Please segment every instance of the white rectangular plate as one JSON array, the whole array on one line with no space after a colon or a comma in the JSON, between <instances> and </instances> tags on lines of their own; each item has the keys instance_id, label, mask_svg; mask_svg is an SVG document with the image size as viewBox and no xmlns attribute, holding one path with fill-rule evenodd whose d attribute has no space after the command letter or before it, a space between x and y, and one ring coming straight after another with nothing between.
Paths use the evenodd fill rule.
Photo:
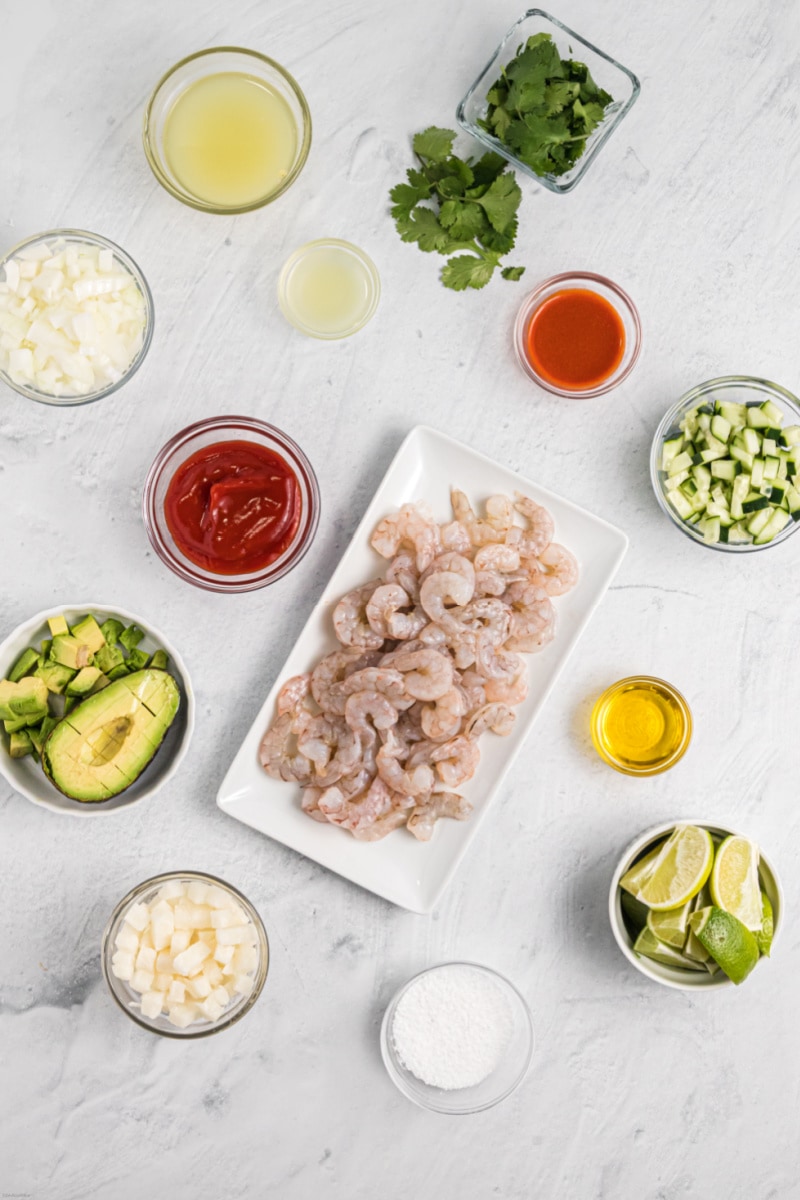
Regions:
<instances>
[{"instance_id":1,"label":"white rectangular plate","mask_svg":"<svg viewBox=\"0 0 800 1200\"><path fill-rule=\"evenodd\" d=\"M407 436L389 468L340 563L298 639L220 788L217 803L223 811L357 884L407 909L424 914L435 906L475 834L571 652L620 565L628 544L626 535L603 520L540 487L473 450L430 428L418 426ZM523 492L548 508L555 519L556 539L574 552L580 563L580 581L570 593L555 600L558 624L554 641L537 656L528 656L530 686L527 698L516 710L517 718L511 735L505 739L486 734L480 741L481 761L476 775L462 791L475 807L467 822L441 820L430 843L419 842L403 828L374 843L360 842L336 827L315 822L301 811L299 787L268 777L258 762L258 746L275 713L276 694L286 678L310 670L322 656L338 647L330 621L333 607L344 594L377 575L386 563L370 548L369 536L380 519L409 501L427 501L439 521L450 518L449 486L462 487L475 506L493 493Z\"/></svg>"}]
</instances>

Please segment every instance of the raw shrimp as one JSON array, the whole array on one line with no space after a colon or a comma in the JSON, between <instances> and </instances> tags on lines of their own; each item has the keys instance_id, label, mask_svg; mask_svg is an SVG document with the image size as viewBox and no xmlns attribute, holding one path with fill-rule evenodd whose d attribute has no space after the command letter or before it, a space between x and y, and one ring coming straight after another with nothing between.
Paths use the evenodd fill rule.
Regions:
<instances>
[{"instance_id":1,"label":"raw shrimp","mask_svg":"<svg viewBox=\"0 0 800 1200\"><path fill-rule=\"evenodd\" d=\"M478 640L485 645L500 646L505 642L509 632L511 616L508 606L499 598L484 597L470 602L462 611L459 618L464 627L478 635Z\"/></svg>"},{"instance_id":2,"label":"raw shrimp","mask_svg":"<svg viewBox=\"0 0 800 1200\"><path fill-rule=\"evenodd\" d=\"M472 547L468 530L457 519L440 527L440 538L443 550L456 552L463 555L468 554Z\"/></svg>"},{"instance_id":3,"label":"raw shrimp","mask_svg":"<svg viewBox=\"0 0 800 1200\"><path fill-rule=\"evenodd\" d=\"M295 713L303 705L309 696L311 676L309 672L291 678L284 683L279 692L276 703L278 714L282 715L288 712Z\"/></svg>"},{"instance_id":4,"label":"raw shrimp","mask_svg":"<svg viewBox=\"0 0 800 1200\"><path fill-rule=\"evenodd\" d=\"M462 672L459 685L465 697L467 707L466 711L471 712L487 703L485 690L486 680L471 668Z\"/></svg>"},{"instance_id":5,"label":"raw shrimp","mask_svg":"<svg viewBox=\"0 0 800 1200\"><path fill-rule=\"evenodd\" d=\"M546 592L539 582L516 582L508 587L504 597L512 609L509 636L505 644L506 648L515 652L533 653L539 651L553 639L555 628L555 610Z\"/></svg>"},{"instance_id":6,"label":"raw shrimp","mask_svg":"<svg viewBox=\"0 0 800 1200\"><path fill-rule=\"evenodd\" d=\"M408 769L400 761L404 753L403 743L390 731L377 754L376 763L379 775L392 790L404 796L417 796L429 793L434 784L434 775L429 765L423 763Z\"/></svg>"},{"instance_id":7,"label":"raw shrimp","mask_svg":"<svg viewBox=\"0 0 800 1200\"><path fill-rule=\"evenodd\" d=\"M523 660L519 660L520 664L518 672L510 680L502 678L490 678L485 680L485 692L486 702L497 703L513 706L520 704L527 697L527 668Z\"/></svg>"},{"instance_id":8,"label":"raw shrimp","mask_svg":"<svg viewBox=\"0 0 800 1200\"><path fill-rule=\"evenodd\" d=\"M478 518L464 493L456 489L451 489L451 502L456 520L466 528L473 546L481 546L491 542L502 542L504 538L504 532L500 532L490 521Z\"/></svg>"},{"instance_id":9,"label":"raw shrimp","mask_svg":"<svg viewBox=\"0 0 800 1200\"><path fill-rule=\"evenodd\" d=\"M375 550L385 558L393 558L401 546L409 546L415 550L417 570L422 571L427 568L441 548L439 529L431 514L422 506L406 504L398 512L383 519L376 528L371 539L371 544Z\"/></svg>"},{"instance_id":10,"label":"raw shrimp","mask_svg":"<svg viewBox=\"0 0 800 1200\"><path fill-rule=\"evenodd\" d=\"M463 716L467 710L463 691L455 685L434 702L423 707L421 718L421 727L426 736L433 741L440 741L453 738L460 732Z\"/></svg>"},{"instance_id":11,"label":"raw shrimp","mask_svg":"<svg viewBox=\"0 0 800 1200\"><path fill-rule=\"evenodd\" d=\"M335 697L350 696L360 692L377 692L386 697L397 709L410 707L414 699L406 695L404 675L398 670L390 667L376 666L356 671L331 687L331 695Z\"/></svg>"},{"instance_id":12,"label":"raw shrimp","mask_svg":"<svg viewBox=\"0 0 800 1200\"><path fill-rule=\"evenodd\" d=\"M428 799L415 807L408 819L407 829L419 840L428 841L432 837L437 820L444 818L464 820L472 813L472 804L456 793L450 792L432 793Z\"/></svg>"},{"instance_id":13,"label":"raw shrimp","mask_svg":"<svg viewBox=\"0 0 800 1200\"><path fill-rule=\"evenodd\" d=\"M461 575L474 589L475 581L475 568L472 561L464 554L454 551L448 551L437 555L427 570L420 575L420 584L424 583L430 576L442 572L450 572Z\"/></svg>"},{"instance_id":14,"label":"raw shrimp","mask_svg":"<svg viewBox=\"0 0 800 1200\"><path fill-rule=\"evenodd\" d=\"M476 576L476 595L481 596L502 596L514 572L520 572L520 552L515 547L503 544L490 544L480 548L476 553L474 561Z\"/></svg>"},{"instance_id":15,"label":"raw shrimp","mask_svg":"<svg viewBox=\"0 0 800 1200\"><path fill-rule=\"evenodd\" d=\"M340 825L352 831L363 830L392 810L392 793L380 777L376 776L365 791L349 800L342 791L335 786L325 789L317 802L319 808L332 823Z\"/></svg>"},{"instance_id":16,"label":"raw shrimp","mask_svg":"<svg viewBox=\"0 0 800 1200\"><path fill-rule=\"evenodd\" d=\"M522 665L522 661L517 654L500 649L492 642L478 638L476 661L476 667L479 673L487 679L498 679L509 681L514 678Z\"/></svg>"},{"instance_id":17,"label":"raw shrimp","mask_svg":"<svg viewBox=\"0 0 800 1200\"><path fill-rule=\"evenodd\" d=\"M391 728L398 720L398 709L383 695L374 690L357 692L347 698L345 709L345 719L350 728L366 741L373 741L375 737L375 730L382 731Z\"/></svg>"},{"instance_id":18,"label":"raw shrimp","mask_svg":"<svg viewBox=\"0 0 800 1200\"><path fill-rule=\"evenodd\" d=\"M548 572L542 575L542 586L549 596L559 596L571 590L577 582L579 573L577 561L570 551L558 543L551 543L544 551L538 554L538 561Z\"/></svg>"},{"instance_id":19,"label":"raw shrimp","mask_svg":"<svg viewBox=\"0 0 800 1200\"><path fill-rule=\"evenodd\" d=\"M311 692L316 702L323 711L344 715L344 699L340 697L331 697L330 690L333 684L344 678L347 668L358 662L362 656L358 648L349 648L331 653L321 660L311 673L310 684Z\"/></svg>"},{"instance_id":20,"label":"raw shrimp","mask_svg":"<svg viewBox=\"0 0 800 1200\"><path fill-rule=\"evenodd\" d=\"M427 623L427 618L420 608L409 613L400 611L412 605L411 596L398 584L386 584L376 588L365 606L366 617L372 629L384 639L407 640L416 637Z\"/></svg>"},{"instance_id":21,"label":"raw shrimp","mask_svg":"<svg viewBox=\"0 0 800 1200\"><path fill-rule=\"evenodd\" d=\"M485 503L486 517L487 522L499 532L504 535L512 526L514 522L514 507L509 497L502 494L496 494L489 497Z\"/></svg>"},{"instance_id":22,"label":"raw shrimp","mask_svg":"<svg viewBox=\"0 0 800 1200\"><path fill-rule=\"evenodd\" d=\"M318 801L324 789L315 785L305 787L302 794L301 807L304 812L313 819L319 822L327 823L327 816L318 808Z\"/></svg>"},{"instance_id":23,"label":"raw shrimp","mask_svg":"<svg viewBox=\"0 0 800 1200\"><path fill-rule=\"evenodd\" d=\"M529 497L516 492L517 500L514 507L528 521L528 528L524 531L519 546L522 556L540 556L552 540L554 532L554 524L552 516L547 509L537 504Z\"/></svg>"},{"instance_id":24,"label":"raw shrimp","mask_svg":"<svg viewBox=\"0 0 800 1200\"><path fill-rule=\"evenodd\" d=\"M472 777L479 763L480 753L474 741L462 735L435 747L430 754L430 758L442 783L448 788L460 786Z\"/></svg>"},{"instance_id":25,"label":"raw shrimp","mask_svg":"<svg viewBox=\"0 0 800 1200\"><path fill-rule=\"evenodd\" d=\"M379 649L383 643L383 637L372 629L366 617L366 606L373 593L381 584L381 580L374 580L345 595L337 604L333 613L333 623L338 638L343 644L368 649Z\"/></svg>"},{"instance_id":26,"label":"raw shrimp","mask_svg":"<svg viewBox=\"0 0 800 1200\"><path fill-rule=\"evenodd\" d=\"M387 584L396 584L403 588L415 603L418 599L419 591L419 573L417 569L415 559L411 552L402 549L393 559L384 574L384 578Z\"/></svg>"},{"instance_id":27,"label":"raw shrimp","mask_svg":"<svg viewBox=\"0 0 800 1200\"><path fill-rule=\"evenodd\" d=\"M431 620L446 629L455 619L448 609L447 602L457 607L462 607L470 601L474 593L474 575L472 581L462 573L451 571L441 571L431 575L420 585L420 604Z\"/></svg>"},{"instance_id":28,"label":"raw shrimp","mask_svg":"<svg viewBox=\"0 0 800 1200\"><path fill-rule=\"evenodd\" d=\"M262 766L271 777L304 784L311 782L312 768L309 760L296 749L296 740L293 731L293 712L286 712L279 716L263 737L259 751L259 758Z\"/></svg>"},{"instance_id":29,"label":"raw shrimp","mask_svg":"<svg viewBox=\"0 0 800 1200\"><path fill-rule=\"evenodd\" d=\"M487 729L500 736L509 736L515 720L515 715L511 708L503 704L493 703L483 705L471 714L464 729L464 735L476 741Z\"/></svg>"},{"instance_id":30,"label":"raw shrimp","mask_svg":"<svg viewBox=\"0 0 800 1200\"><path fill-rule=\"evenodd\" d=\"M393 655L393 665L405 676L405 689L408 694L416 699L427 701L437 700L451 688L453 680L453 666L449 657L432 648Z\"/></svg>"},{"instance_id":31,"label":"raw shrimp","mask_svg":"<svg viewBox=\"0 0 800 1200\"><path fill-rule=\"evenodd\" d=\"M325 784L332 784L354 771L361 757L361 743L356 735L341 718L319 717L312 718L298 738L298 749L314 766L316 780Z\"/></svg>"},{"instance_id":32,"label":"raw shrimp","mask_svg":"<svg viewBox=\"0 0 800 1200\"><path fill-rule=\"evenodd\" d=\"M408 817L408 806L394 807L367 826L356 828L351 831L356 840L371 842L379 840L386 836L394 830L406 824Z\"/></svg>"}]
</instances>

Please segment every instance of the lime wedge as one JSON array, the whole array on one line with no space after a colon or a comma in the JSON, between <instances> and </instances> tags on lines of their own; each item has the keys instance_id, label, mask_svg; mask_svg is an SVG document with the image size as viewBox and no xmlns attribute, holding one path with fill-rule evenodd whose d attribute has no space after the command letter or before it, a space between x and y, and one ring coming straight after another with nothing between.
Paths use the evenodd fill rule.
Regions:
<instances>
[{"instance_id":1,"label":"lime wedge","mask_svg":"<svg viewBox=\"0 0 800 1200\"><path fill-rule=\"evenodd\" d=\"M690 919L690 927L695 936L734 984L741 984L757 963L759 956L758 944L753 934L732 914L716 906L710 906L693 913Z\"/></svg>"},{"instance_id":2,"label":"lime wedge","mask_svg":"<svg viewBox=\"0 0 800 1200\"><path fill-rule=\"evenodd\" d=\"M715 905L737 917L750 931L758 933L762 927L762 905L758 874L759 852L756 844L740 836L729 836L721 844L716 854L710 881L711 894Z\"/></svg>"},{"instance_id":3,"label":"lime wedge","mask_svg":"<svg viewBox=\"0 0 800 1200\"><path fill-rule=\"evenodd\" d=\"M633 947L635 953L666 965L693 971L705 971L704 967L700 964L687 959L672 947L662 943L646 926L639 935Z\"/></svg>"},{"instance_id":4,"label":"lime wedge","mask_svg":"<svg viewBox=\"0 0 800 1200\"><path fill-rule=\"evenodd\" d=\"M760 931L756 933L756 937L761 955L769 957L773 938L774 930L773 910L770 900L764 891L761 892L762 912L762 923Z\"/></svg>"},{"instance_id":5,"label":"lime wedge","mask_svg":"<svg viewBox=\"0 0 800 1200\"><path fill-rule=\"evenodd\" d=\"M693 910L694 900L690 899L681 907L662 911L648 910L647 923L650 931L662 942L683 952L687 937L689 916Z\"/></svg>"},{"instance_id":6,"label":"lime wedge","mask_svg":"<svg viewBox=\"0 0 800 1200\"><path fill-rule=\"evenodd\" d=\"M714 857L713 843L709 832L696 826L678 826L664 844L651 872L643 881L636 893L637 898L653 910L662 911L682 907L700 891L711 873Z\"/></svg>"},{"instance_id":7,"label":"lime wedge","mask_svg":"<svg viewBox=\"0 0 800 1200\"><path fill-rule=\"evenodd\" d=\"M649 910L629 893L625 891L620 896L622 911L632 935L637 935L646 924Z\"/></svg>"},{"instance_id":8,"label":"lime wedge","mask_svg":"<svg viewBox=\"0 0 800 1200\"><path fill-rule=\"evenodd\" d=\"M620 887L635 896L644 882L651 874L657 859L665 843L661 841L644 856L638 860L620 880Z\"/></svg>"}]
</instances>

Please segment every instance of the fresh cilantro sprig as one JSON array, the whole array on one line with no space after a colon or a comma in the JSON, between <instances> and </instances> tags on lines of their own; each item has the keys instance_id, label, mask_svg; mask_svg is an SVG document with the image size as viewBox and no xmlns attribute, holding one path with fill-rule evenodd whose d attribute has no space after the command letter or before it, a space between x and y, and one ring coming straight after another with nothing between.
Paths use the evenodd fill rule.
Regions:
<instances>
[{"instance_id":1,"label":"fresh cilantro sprig","mask_svg":"<svg viewBox=\"0 0 800 1200\"><path fill-rule=\"evenodd\" d=\"M562 60L551 36L545 32L529 37L524 47L520 46L516 56L502 71L500 76L487 94L488 108L486 117L478 123L507 147L538 175L561 175L568 171L584 152L587 138L601 122L613 97L595 84L587 65L573 60Z\"/></svg>"},{"instance_id":2,"label":"fresh cilantro sprig","mask_svg":"<svg viewBox=\"0 0 800 1200\"><path fill-rule=\"evenodd\" d=\"M417 244L421 250L450 256L441 273L442 283L453 290L480 289L488 283L501 260L514 246L517 229L517 212L521 199L521 191L505 160L491 151L476 161L462 159L453 154L454 130L431 127L413 137L413 148L420 167L407 170L407 183L400 183L390 191L391 213L403 241ZM519 280L525 267L505 267L500 272L504 279Z\"/></svg>"}]
</instances>

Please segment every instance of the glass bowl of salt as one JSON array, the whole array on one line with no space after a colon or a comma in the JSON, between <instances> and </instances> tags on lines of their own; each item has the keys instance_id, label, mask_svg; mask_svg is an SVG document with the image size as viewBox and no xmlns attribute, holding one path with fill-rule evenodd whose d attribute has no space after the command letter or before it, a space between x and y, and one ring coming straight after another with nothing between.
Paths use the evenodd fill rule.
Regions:
<instances>
[{"instance_id":1,"label":"glass bowl of salt","mask_svg":"<svg viewBox=\"0 0 800 1200\"><path fill-rule=\"evenodd\" d=\"M534 1035L530 1012L522 995L506 978L490 968L473 962L450 962L434 966L412 977L394 996L386 1009L381 1028L381 1052L388 1074L400 1091L408 1098L427 1110L454 1115L475 1113L491 1107L508 1097L521 1083L529 1067L534 1047Z\"/></svg>"}]
</instances>

